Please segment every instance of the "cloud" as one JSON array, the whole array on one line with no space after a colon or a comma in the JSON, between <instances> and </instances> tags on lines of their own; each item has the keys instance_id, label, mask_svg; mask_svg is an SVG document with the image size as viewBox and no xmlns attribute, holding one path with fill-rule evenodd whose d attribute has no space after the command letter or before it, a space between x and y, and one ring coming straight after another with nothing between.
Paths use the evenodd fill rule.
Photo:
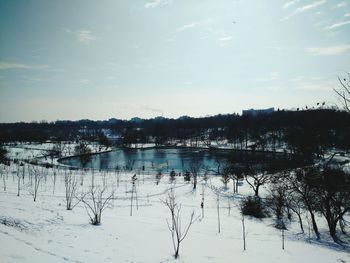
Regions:
<instances>
[{"instance_id":1,"label":"cloud","mask_svg":"<svg viewBox=\"0 0 350 263\"><path fill-rule=\"evenodd\" d=\"M343 16L348 17L350 16L350 13L347 13Z\"/></svg>"},{"instance_id":2,"label":"cloud","mask_svg":"<svg viewBox=\"0 0 350 263\"><path fill-rule=\"evenodd\" d=\"M314 55L336 55L344 53L349 50L350 50L350 44L343 44L341 45L334 46L328 47L314 47L306 48L305 51Z\"/></svg>"},{"instance_id":3,"label":"cloud","mask_svg":"<svg viewBox=\"0 0 350 263\"><path fill-rule=\"evenodd\" d=\"M329 26L323 28L326 30L330 30L344 26L350 24L350 20L346 21L340 22L338 22Z\"/></svg>"},{"instance_id":4,"label":"cloud","mask_svg":"<svg viewBox=\"0 0 350 263\"><path fill-rule=\"evenodd\" d=\"M92 82L88 79L82 79L78 80L79 85L80 84L87 85L91 83Z\"/></svg>"},{"instance_id":5,"label":"cloud","mask_svg":"<svg viewBox=\"0 0 350 263\"><path fill-rule=\"evenodd\" d=\"M107 62L108 67L109 66L114 66L112 67L117 66L118 66L118 63L114 62Z\"/></svg>"},{"instance_id":6,"label":"cloud","mask_svg":"<svg viewBox=\"0 0 350 263\"><path fill-rule=\"evenodd\" d=\"M163 110L161 109L154 108L150 107L141 107L138 109L145 111L153 112L154 113L163 114Z\"/></svg>"},{"instance_id":7,"label":"cloud","mask_svg":"<svg viewBox=\"0 0 350 263\"><path fill-rule=\"evenodd\" d=\"M86 30L82 30L77 32L78 40L83 43L88 44L91 42L96 40L96 36L95 36L90 32L92 31Z\"/></svg>"},{"instance_id":8,"label":"cloud","mask_svg":"<svg viewBox=\"0 0 350 263\"><path fill-rule=\"evenodd\" d=\"M40 47L42 48L38 48L31 51L31 52L36 53L41 51L46 50L49 48L47 47Z\"/></svg>"},{"instance_id":9,"label":"cloud","mask_svg":"<svg viewBox=\"0 0 350 263\"><path fill-rule=\"evenodd\" d=\"M266 82L276 80L280 79L279 78L279 73L277 72L272 72L266 77L258 78L254 79L254 81L261 82Z\"/></svg>"},{"instance_id":10,"label":"cloud","mask_svg":"<svg viewBox=\"0 0 350 263\"><path fill-rule=\"evenodd\" d=\"M333 88L331 84L321 83L306 83L295 87L296 90L309 91L331 91Z\"/></svg>"},{"instance_id":11,"label":"cloud","mask_svg":"<svg viewBox=\"0 0 350 263\"><path fill-rule=\"evenodd\" d=\"M144 5L145 8L155 8L162 5L166 5L171 3L173 1L171 0L154 0L150 2L149 2Z\"/></svg>"},{"instance_id":12,"label":"cloud","mask_svg":"<svg viewBox=\"0 0 350 263\"><path fill-rule=\"evenodd\" d=\"M90 30L82 30L74 31L64 27L61 27L62 30L66 32L66 33L77 37L79 41L85 44L88 44L96 40L97 38L95 35L94 36Z\"/></svg>"},{"instance_id":13,"label":"cloud","mask_svg":"<svg viewBox=\"0 0 350 263\"><path fill-rule=\"evenodd\" d=\"M48 65L38 65L28 64L16 63L10 62L0 61L0 70L15 69L44 69L48 68Z\"/></svg>"},{"instance_id":14,"label":"cloud","mask_svg":"<svg viewBox=\"0 0 350 263\"><path fill-rule=\"evenodd\" d=\"M302 6L296 9L296 13L301 13L311 9L313 9L327 2L325 1L327 0L319 0L321 1L316 1L310 4Z\"/></svg>"},{"instance_id":15,"label":"cloud","mask_svg":"<svg viewBox=\"0 0 350 263\"><path fill-rule=\"evenodd\" d=\"M347 6L347 3L345 2L341 2L333 6L333 8L341 8Z\"/></svg>"},{"instance_id":16,"label":"cloud","mask_svg":"<svg viewBox=\"0 0 350 263\"><path fill-rule=\"evenodd\" d=\"M282 20L286 20L298 14L300 14L313 9L318 7L322 5L328 1L326 0L318 0L320 1L315 1L309 4L301 6L296 9L295 9L293 13L283 18Z\"/></svg>"},{"instance_id":17,"label":"cloud","mask_svg":"<svg viewBox=\"0 0 350 263\"><path fill-rule=\"evenodd\" d=\"M176 31L179 32L185 31L196 27L205 27L206 32L212 32L212 30L211 25L216 24L215 19L211 18L209 18L199 21L194 21L177 28Z\"/></svg>"},{"instance_id":18,"label":"cloud","mask_svg":"<svg viewBox=\"0 0 350 263\"><path fill-rule=\"evenodd\" d=\"M70 29L64 27L61 27L62 30L69 34L73 33L72 32Z\"/></svg>"},{"instance_id":19,"label":"cloud","mask_svg":"<svg viewBox=\"0 0 350 263\"><path fill-rule=\"evenodd\" d=\"M230 42L233 38L233 36L228 34L224 34L219 38L216 40L221 44L219 45L223 47L225 46L230 43Z\"/></svg>"},{"instance_id":20,"label":"cloud","mask_svg":"<svg viewBox=\"0 0 350 263\"><path fill-rule=\"evenodd\" d=\"M220 38L219 37L218 41L225 42L232 40L233 37L231 36L224 36Z\"/></svg>"},{"instance_id":21,"label":"cloud","mask_svg":"<svg viewBox=\"0 0 350 263\"><path fill-rule=\"evenodd\" d=\"M283 8L286 8L284 9L288 8L293 5L297 3L298 2L300 1L298 0L291 0L293 1L289 1L283 5Z\"/></svg>"},{"instance_id":22,"label":"cloud","mask_svg":"<svg viewBox=\"0 0 350 263\"><path fill-rule=\"evenodd\" d=\"M188 24L187 24L176 29L177 32L181 32L187 30L198 26L201 25L199 22L192 22Z\"/></svg>"}]
</instances>

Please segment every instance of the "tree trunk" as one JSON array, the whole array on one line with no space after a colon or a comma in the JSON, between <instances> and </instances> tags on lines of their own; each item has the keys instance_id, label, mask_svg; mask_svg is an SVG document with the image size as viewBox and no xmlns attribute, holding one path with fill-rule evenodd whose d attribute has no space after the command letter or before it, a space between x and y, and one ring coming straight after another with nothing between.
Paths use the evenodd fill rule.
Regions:
<instances>
[{"instance_id":1,"label":"tree trunk","mask_svg":"<svg viewBox=\"0 0 350 263\"><path fill-rule=\"evenodd\" d=\"M298 213L297 213L299 221L300 226L302 233L304 233L304 229L302 219L300 214Z\"/></svg>"},{"instance_id":2,"label":"tree trunk","mask_svg":"<svg viewBox=\"0 0 350 263\"><path fill-rule=\"evenodd\" d=\"M258 185L253 189L256 197L259 197L259 189L260 185Z\"/></svg>"},{"instance_id":3,"label":"tree trunk","mask_svg":"<svg viewBox=\"0 0 350 263\"><path fill-rule=\"evenodd\" d=\"M313 229L317 238L318 241L320 238L320 234L318 230L318 228L316 222L314 213L310 210L309 210L311 217L312 221Z\"/></svg>"},{"instance_id":4,"label":"tree trunk","mask_svg":"<svg viewBox=\"0 0 350 263\"><path fill-rule=\"evenodd\" d=\"M178 243L176 248L175 255L174 254L175 259L177 259L179 255L179 249L180 243Z\"/></svg>"},{"instance_id":5,"label":"tree trunk","mask_svg":"<svg viewBox=\"0 0 350 263\"><path fill-rule=\"evenodd\" d=\"M339 241L339 240L336 235L336 230L337 222L330 219L328 220L327 218L327 222L329 227L329 231L330 235L334 241L334 242L338 243Z\"/></svg>"}]
</instances>

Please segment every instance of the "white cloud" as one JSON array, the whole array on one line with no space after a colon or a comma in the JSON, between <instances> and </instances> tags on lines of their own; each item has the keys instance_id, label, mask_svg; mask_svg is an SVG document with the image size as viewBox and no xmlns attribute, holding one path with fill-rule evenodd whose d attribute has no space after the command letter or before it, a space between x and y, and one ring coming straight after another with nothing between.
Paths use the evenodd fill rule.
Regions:
<instances>
[{"instance_id":1,"label":"white cloud","mask_svg":"<svg viewBox=\"0 0 350 263\"><path fill-rule=\"evenodd\" d=\"M343 44L341 45L334 46L328 47L314 47L306 48L305 50L309 53L316 55L336 55L344 53L349 50L350 50L350 44Z\"/></svg>"},{"instance_id":2,"label":"white cloud","mask_svg":"<svg viewBox=\"0 0 350 263\"><path fill-rule=\"evenodd\" d=\"M218 41L224 42L232 40L233 37L231 36L224 36L220 38L219 37Z\"/></svg>"},{"instance_id":3,"label":"white cloud","mask_svg":"<svg viewBox=\"0 0 350 263\"><path fill-rule=\"evenodd\" d=\"M107 65L110 66L118 66L118 63L114 62L107 62Z\"/></svg>"},{"instance_id":4,"label":"white cloud","mask_svg":"<svg viewBox=\"0 0 350 263\"><path fill-rule=\"evenodd\" d=\"M333 87L334 86L329 84L323 83L304 83L306 84L299 85L295 87L296 90L311 91L332 91Z\"/></svg>"},{"instance_id":5,"label":"white cloud","mask_svg":"<svg viewBox=\"0 0 350 263\"><path fill-rule=\"evenodd\" d=\"M333 8L341 8L347 6L347 3L345 2L341 2L333 6Z\"/></svg>"},{"instance_id":6,"label":"white cloud","mask_svg":"<svg viewBox=\"0 0 350 263\"><path fill-rule=\"evenodd\" d=\"M223 47L227 45L233 40L233 36L231 32L225 31L223 32L222 32L217 40L220 46Z\"/></svg>"},{"instance_id":7,"label":"white cloud","mask_svg":"<svg viewBox=\"0 0 350 263\"><path fill-rule=\"evenodd\" d=\"M88 44L91 42L96 40L96 36L94 36L91 32L91 31L86 30L82 30L77 32L78 40L83 43Z\"/></svg>"},{"instance_id":8,"label":"white cloud","mask_svg":"<svg viewBox=\"0 0 350 263\"><path fill-rule=\"evenodd\" d=\"M88 79L82 79L78 80L78 83L81 84L86 85L91 83L92 82Z\"/></svg>"},{"instance_id":9,"label":"white cloud","mask_svg":"<svg viewBox=\"0 0 350 263\"><path fill-rule=\"evenodd\" d=\"M145 111L147 111L163 115L163 110L161 109L157 109L157 108L142 106L144 107L140 107L139 109Z\"/></svg>"},{"instance_id":10,"label":"white cloud","mask_svg":"<svg viewBox=\"0 0 350 263\"><path fill-rule=\"evenodd\" d=\"M330 30L344 26L350 24L350 20L346 21L340 22L338 22L329 26L323 28L326 30Z\"/></svg>"},{"instance_id":11,"label":"white cloud","mask_svg":"<svg viewBox=\"0 0 350 263\"><path fill-rule=\"evenodd\" d=\"M70 29L64 27L61 27L62 30L69 34L73 33L72 32Z\"/></svg>"},{"instance_id":12,"label":"white cloud","mask_svg":"<svg viewBox=\"0 0 350 263\"><path fill-rule=\"evenodd\" d=\"M44 69L48 68L48 65L35 65L27 64L17 63L2 61L0 61L0 70L13 69Z\"/></svg>"},{"instance_id":13,"label":"white cloud","mask_svg":"<svg viewBox=\"0 0 350 263\"><path fill-rule=\"evenodd\" d=\"M347 13L343 16L348 17L350 16L350 13Z\"/></svg>"},{"instance_id":14,"label":"white cloud","mask_svg":"<svg viewBox=\"0 0 350 263\"><path fill-rule=\"evenodd\" d=\"M283 8L288 8L297 3L298 2L300 1L298 0L293 0L286 2L283 6Z\"/></svg>"},{"instance_id":15,"label":"white cloud","mask_svg":"<svg viewBox=\"0 0 350 263\"><path fill-rule=\"evenodd\" d=\"M316 8L326 3L328 1L326 0L319 0L306 5L304 5L295 9L293 13L283 18L282 20L286 20L298 14L304 13L305 12Z\"/></svg>"},{"instance_id":16,"label":"white cloud","mask_svg":"<svg viewBox=\"0 0 350 263\"><path fill-rule=\"evenodd\" d=\"M188 24L187 24L176 29L177 32L181 32L198 26L201 24L198 22L192 22Z\"/></svg>"},{"instance_id":17,"label":"white cloud","mask_svg":"<svg viewBox=\"0 0 350 263\"><path fill-rule=\"evenodd\" d=\"M49 48L47 47L40 47L42 48L38 48L31 51L31 52L36 53L41 51L46 50Z\"/></svg>"},{"instance_id":18,"label":"white cloud","mask_svg":"<svg viewBox=\"0 0 350 263\"><path fill-rule=\"evenodd\" d=\"M266 77L258 78L254 79L254 81L261 82L266 82L276 80L280 79L279 78L279 73L277 72L272 72Z\"/></svg>"},{"instance_id":19,"label":"white cloud","mask_svg":"<svg viewBox=\"0 0 350 263\"><path fill-rule=\"evenodd\" d=\"M321 1L316 1L310 4L302 6L296 9L296 13L301 13L311 9L313 9L327 2L325 1L327 0L319 0Z\"/></svg>"},{"instance_id":20,"label":"white cloud","mask_svg":"<svg viewBox=\"0 0 350 263\"><path fill-rule=\"evenodd\" d=\"M154 8L162 5L166 5L171 3L173 1L171 0L154 0L150 2L149 2L144 5L145 8Z\"/></svg>"}]
</instances>

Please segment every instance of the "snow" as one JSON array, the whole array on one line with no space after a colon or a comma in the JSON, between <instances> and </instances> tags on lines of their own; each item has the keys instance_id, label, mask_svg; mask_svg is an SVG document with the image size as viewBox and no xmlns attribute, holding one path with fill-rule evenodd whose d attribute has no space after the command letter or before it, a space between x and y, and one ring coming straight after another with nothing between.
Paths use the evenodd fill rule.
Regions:
<instances>
[{"instance_id":1,"label":"snow","mask_svg":"<svg viewBox=\"0 0 350 263\"><path fill-rule=\"evenodd\" d=\"M48 155L48 151L52 150L56 145L56 143L47 142L45 143L17 143L14 145L8 145L4 147L8 151L6 156L10 159L23 160L27 161L28 160L35 160L39 163L47 163L57 165L63 165L58 162L58 158L51 159ZM79 144L72 142L61 142L62 148L61 158L63 157L67 157L75 155L75 147ZM108 152L113 149L110 147L100 147L99 144L90 142L86 144L90 149L92 154L99 153Z\"/></svg>"},{"instance_id":2,"label":"snow","mask_svg":"<svg viewBox=\"0 0 350 263\"><path fill-rule=\"evenodd\" d=\"M195 263L218 262L222 263L231 262L291 263L298 262L350 262L350 250L332 242L327 232L326 224L322 218L317 218L323 241L316 241L313 235L309 244L307 233L301 235L296 217L286 230L285 250L281 250L281 232L273 227L273 222L271 218L261 220L245 217L245 222L247 233L247 250L243 252L242 229L242 217L239 211L239 202L245 195L251 195L252 191L246 183L241 186L238 194L233 195L230 183L225 190L219 177L211 176L206 184L201 178L194 192L191 183L185 183L182 177L176 177L175 183L171 183L168 175L164 175L157 186L155 174L138 174L136 185L139 208L133 203L133 215L130 217L131 189L132 185L131 180L132 173L121 173L98 171L71 171L78 179L78 195L90 187L93 173L95 185L102 185L105 179L107 192L115 190L115 195L110 207L103 212L101 226L94 226L89 223L89 218L82 203L70 211L66 211L64 179L65 169L55 170L57 174L55 188L53 182L53 169L41 168L49 175L42 179L36 203L29 191L31 187L29 182L27 166L25 166L25 180L20 182L21 188L20 197L17 196L17 184L16 165L12 165L0 179L0 261L8 263L17 262L131 262L153 263L158 262L188 262ZM166 223L170 218L169 212L162 202L172 186L182 209L182 223L188 222L190 213L194 210L198 219L189 231L188 235L181 245L179 259L174 259L170 233ZM218 234L216 192L220 193L220 208L221 232ZM205 193L204 218L202 218L200 206L203 188ZM266 189L262 189L262 195L266 194ZM4 180L6 184L6 191L4 191Z\"/></svg>"}]
</instances>

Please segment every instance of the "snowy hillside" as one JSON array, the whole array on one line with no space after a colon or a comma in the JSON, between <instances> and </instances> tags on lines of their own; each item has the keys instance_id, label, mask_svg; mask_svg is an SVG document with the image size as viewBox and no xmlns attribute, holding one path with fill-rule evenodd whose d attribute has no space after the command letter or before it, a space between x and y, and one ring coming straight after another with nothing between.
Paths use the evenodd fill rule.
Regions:
<instances>
[{"instance_id":1,"label":"snowy hillside","mask_svg":"<svg viewBox=\"0 0 350 263\"><path fill-rule=\"evenodd\" d=\"M269 262L350 262L349 248L343 248L330 240L324 220L319 217L318 222L321 227L322 241L316 241L313 235L308 241L308 233L301 234L295 217L287 227L285 245L285 250L281 248L281 231L274 228L271 219L256 220L245 216L247 250L243 251L242 228L242 218L239 208L240 199L245 195L249 195L253 192L245 182L241 187L238 194L233 195L230 186L225 190L219 177L209 177L209 181L199 180L197 188L194 192L191 183L185 183L182 177L177 177L172 183L168 175L158 178L153 174L139 174L135 184L136 192L132 193L132 174L83 171L56 170L40 168L40 172L44 175L41 179L36 202L33 201L31 180L26 165L24 181L20 173L20 195L17 197L18 186L17 167L13 165L9 168L2 167L0 198L0 245L1 262L9 263L14 262L163 262ZM66 210L65 189L65 175L69 174L77 180L77 198L88 191L94 177L94 187L105 185L105 197L114 191L113 199L103 213L101 225L97 226L91 225L86 208L81 201L72 211ZM166 221L171 219L170 214L163 202L172 187L178 202L182 204L181 214L183 226L189 221L189 214L194 210L197 220L190 229L188 235L181 244L179 258L175 261L171 237ZM220 230L218 234L218 220L217 199L219 195ZM204 192L204 218L200 205ZM133 196L132 217L131 214L131 196Z\"/></svg>"}]
</instances>

